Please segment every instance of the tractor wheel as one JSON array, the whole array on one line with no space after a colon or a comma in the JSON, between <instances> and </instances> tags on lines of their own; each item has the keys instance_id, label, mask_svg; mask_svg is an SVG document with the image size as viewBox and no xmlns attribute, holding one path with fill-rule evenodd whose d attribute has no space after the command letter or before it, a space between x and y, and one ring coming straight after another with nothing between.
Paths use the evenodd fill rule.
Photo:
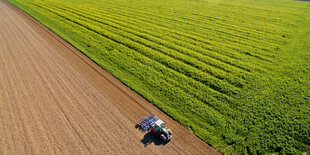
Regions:
<instances>
[{"instance_id":1,"label":"tractor wheel","mask_svg":"<svg viewBox=\"0 0 310 155\"><path fill-rule=\"evenodd\" d=\"M168 131L169 135L172 135L172 133L170 129L166 130Z\"/></svg>"},{"instance_id":2,"label":"tractor wheel","mask_svg":"<svg viewBox=\"0 0 310 155\"><path fill-rule=\"evenodd\" d=\"M167 137L166 139L166 136L163 134L160 135L161 140L166 141Z\"/></svg>"}]
</instances>

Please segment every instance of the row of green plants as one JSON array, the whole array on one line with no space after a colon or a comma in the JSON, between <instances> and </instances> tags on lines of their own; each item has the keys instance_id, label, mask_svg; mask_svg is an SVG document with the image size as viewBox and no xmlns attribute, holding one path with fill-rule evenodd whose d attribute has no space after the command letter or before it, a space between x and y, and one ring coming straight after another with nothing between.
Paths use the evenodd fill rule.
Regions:
<instances>
[{"instance_id":1,"label":"row of green plants","mask_svg":"<svg viewBox=\"0 0 310 155\"><path fill-rule=\"evenodd\" d=\"M100 9L99 12L97 13L100 13ZM67 6L68 6L68 5L67 4ZM97 12L97 11L96 10L96 12Z\"/></svg>"},{"instance_id":2,"label":"row of green plants","mask_svg":"<svg viewBox=\"0 0 310 155\"><path fill-rule=\"evenodd\" d=\"M244 29L244 27L240 27L236 25L237 29L228 29L231 27L223 26L223 27L220 25L225 24L225 23L227 19L225 20L221 20L222 18L213 18L213 20L208 20L200 19L200 18L196 20L194 19L198 16L194 16L186 14L177 14L172 12L166 13L168 12L164 12L159 14L153 14L145 11L134 9L126 8L125 6L121 7L118 5L114 5L104 4L106 5L102 5L102 7L107 7L113 10L121 10L127 13L137 13L141 15L152 16L158 17L165 20L168 19L169 21L182 22L187 22L190 24L195 24L199 26L203 26L207 28L210 26L216 30L220 30L219 26L225 29L234 31L239 32L237 36L250 35L254 35L259 31L251 31L253 30L249 28L246 30L241 30L242 28ZM225 12L223 9L223 13L226 13L225 15L229 15L227 13L231 9L227 9ZM266 24L270 27L272 25L268 25L272 23L268 22L267 22L263 24ZM274 31L270 31L272 32L264 33L267 34L274 33ZM269 14L266 14L266 18L270 17ZM219 23L215 22L218 20L222 21ZM208 8L208 10L212 11L212 8ZM263 22L259 20L260 24ZM280 24L281 23L277 23L277 26ZM273 26L276 26L274 22ZM246 33L250 31L252 33ZM265 41L263 40L258 40L261 41ZM262 37L264 36L260 36L258 37ZM284 22L283 22L283 23L287 24ZM207 23L209 24L204 24Z\"/></svg>"},{"instance_id":3,"label":"row of green plants","mask_svg":"<svg viewBox=\"0 0 310 155\"><path fill-rule=\"evenodd\" d=\"M228 35L229 36L228 38L223 36L222 34L210 33L204 29L198 28L191 26L190 25L190 29L184 33L191 34L191 36L193 36L201 38L203 39L199 39L203 41L205 40L211 40L216 42L212 44L211 48L213 48L219 45L223 45L226 46L235 45L235 49L240 49L236 51L243 52L245 48L247 49L252 48L252 50L250 51L244 52L242 53L248 56L252 56L260 58L264 60L265 59L271 59L269 58L274 56L273 55L270 51L270 49L278 48L270 45L266 44L265 43L263 47L257 47L260 45L256 43L252 43L247 40L247 42L241 42L241 39L235 39L235 38ZM161 18L156 18L149 16L144 18L145 14L141 14L143 15L142 18L140 14L140 18L136 13L130 13L129 11L124 13L125 16L132 15L132 17L140 20L144 20L155 25L165 26L164 23L169 23L165 25L175 25L170 22L171 21L164 20ZM125 10L122 10L117 12L117 14L124 11ZM180 28L181 31L184 31L184 28ZM254 52L259 52L258 54L252 53ZM190 31L195 28L195 31ZM216 49L221 49L220 47ZM195 32L199 32L200 33L195 33ZM202 34L206 34L207 35L202 35ZM156 21L153 20L158 20ZM177 27L172 27L175 28ZM217 27L212 27L215 28ZM197 30L202 30L200 31ZM231 51L227 52L228 53Z\"/></svg>"},{"instance_id":4,"label":"row of green plants","mask_svg":"<svg viewBox=\"0 0 310 155\"><path fill-rule=\"evenodd\" d=\"M237 35L236 37L236 33L230 33L226 32L227 30L223 31L219 29L218 31L217 26L213 26L212 24L208 23L202 26L198 24L193 24L190 22L184 22L184 19L180 20L172 20L167 16L156 16L146 13L137 13L130 11L125 10L127 9L114 9L116 10L110 8L111 12L113 10L118 13L122 13L128 16L129 15L137 19L140 19L145 20L154 24L156 23L162 26L174 26L176 29L175 25L180 25L185 26L187 27L180 27L180 29L178 29L184 31L185 29L187 33L201 37L205 38L208 37L207 39L216 39L221 42L223 41L223 40L227 42L228 40L234 42L243 43L244 45L253 46L253 44L249 44L249 39L252 39L245 36L241 36ZM211 37L216 35L216 38ZM195 31L189 31L192 30L195 29ZM207 35L201 35L203 34L209 34ZM263 47L260 48L264 49Z\"/></svg>"},{"instance_id":5,"label":"row of green plants","mask_svg":"<svg viewBox=\"0 0 310 155\"><path fill-rule=\"evenodd\" d=\"M250 23L245 23L248 24L262 24L258 26L267 26L263 28L265 29L260 29L260 31L265 31L268 26L270 31L267 33L274 33L275 31L276 30L272 29L274 26L278 26L279 24L286 25L288 20L289 21L293 19L287 19L288 17L284 18L280 18L278 17L283 17L283 13L294 13L294 12L290 10L286 10L280 13L274 14L276 13L274 10L266 9L264 11L252 13L257 9L247 9L240 12L240 8L236 9L232 9L232 5L228 5L228 7L221 6L216 8L215 8L210 5L203 11L208 13L209 14L207 15L212 14L212 19L222 19L220 18L214 18L217 17L220 13L220 15L228 17L221 21L225 23L229 21L233 23L238 23L239 16L236 16L236 14L240 15L240 14L247 17L250 15L251 16L257 16L267 20L274 20L274 18L279 19L285 19L285 21L281 22L274 23L272 22L267 22L263 20L258 20L259 22L254 21ZM115 2L113 3L109 2L107 3L104 1L100 3L96 2L97 4L96 6L112 8L116 8L118 10L129 10L131 9L132 12L137 12L137 11L149 14L149 12L144 11L141 9L134 9L130 8L126 7L126 3L122 4ZM171 5L173 6L169 6L172 11L168 11L162 12L159 14L155 14L159 16L164 15L167 17L175 16L176 15L175 11L172 10L174 9L178 9L183 7L185 7L180 5L176 6L177 5ZM183 18L186 13L180 12L179 11L177 15L182 14L181 18ZM192 8L185 8L190 11L188 12L192 11ZM276 15L274 16L270 16L270 13ZM249 27L246 28L254 29L253 28L253 26ZM193 18L198 17L196 16L189 16ZM256 31L257 30L261 27L256 27ZM232 3L236 4L236 1ZM248 19L253 19L253 17L252 17ZM172 1L169 5L173 3ZM151 3L148 5L152 5ZM241 6L239 7L243 7L245 6ZM199 16L203 16L205 15L201 15ZM207 16L205 17L209 17L211 16ZM263 12L263 15L259 15L262 14ZM156 11L158 10L153 10ZM184 11L186 10L181 10Z\"/></svg>"},{"instance_id":6,"label":"row of green plants","mask_svg":"<svg viewBox=\"0 0 310 155\"><path fill-rule=\"evenodd\" d=\"M239 79L231 79L231 76L226 72L237 72L228 66L222 63L213 64L207 61L211 61L213 60L199 53L193 52L191 51L192 49L185 48L180 46L174 45L169 42L156 37L154 37L144 33L140 33L139 31L135 31L131 29L110 23L106 21L100 21L99 22L100 18L91 18L91 20L96 21L96 24L100 24L100 27L104 29L110 29L114 31L112 32L117 32L121 29L120 35L124 35L124 33L131 33L125 37L135 38L138 37L140 38L135 40L141 44L163 53L171 57L184 62L185 63L191 65L220 79L225 79L230 83L236 85L242 85ZM218 69L224 66L223 71ZM74 12L73 17L76 13L79 14L78 12ZM135 35L134 37L130 37L130 35ZM89 19L84 21L89 22ZM208 64L209 66L204 65Z\"/></svg>"},{"instance_id":7,"label":"row of green plants","mask_svg":"<svg viewBox=\"0 0 310 155\"><path fill-rule=\"evenodd\" d=\"M180 37L180 34L175 35L168 38L164 38L168 35L164 35L158 36L159 32L154 30L158 29L152 25L147 25L149 26L147 27L153 31L158 32L155 37L157 37L157 39L164 39L168 41L173 42L172 41L178 45L182 46L186 45L185 47L190 50L195 51L197 51L210 57L226 63L230 65L238 67L242 69L249 70L250 67L245 67L244 65L240 64L239 65L239 61L235 61L232 59L228 57L219 56L218 53L219 48L218 47L215 51L217 52L212 52L214 48L215 44L220 44L217 42L213 43L211 48L206 44L210 44L211 43L203 44L204 47L202 48L197 47L197 41L196 37L194 42L193 42L192 41L193 35L188 37L192 39L184 38ZM96 13L100 15L100 11L93 11L90 9L85 10L84 11L82 7L77 10L75 10L75 13L78 13L82 11L83 13L87 14L87 17L92 19L93 20L97 21L102 22L106 25L108 21L111 21L106 16L102 17L103 16L96 16ZM154 32L152 35L149 30L147 31L141 31L141 28L134 26L135 27L128 25L130 24L127 23L131 21L125 21L121 24L119 24L119 21L123 19L121 18L117 18L113 20L112 21L114 24L115 22L122 27L125 27L130 30L136 30L143 33L143 35L138 35L141 37L148 37L144 34L146 33L154 36ZM165 44L161 43L162 45L172 47L170 46L176 47L171 44L172 43L167 43ZM220 65L216 65L217 68L227 68L221 64ZM211 59L205 60L205 58L201 59L203 60L207 63L213 60ZM146 24L144 23L137 23L136 21L136 24ZM115 27L115 24L111 26ZM190 42L193 44L187 44ZM220 50L224 50L222 47ZM227 49L227 51L232 49L230 48L231 49ZM196 56L199 60L199 54L198 57ZM69 6L71 5L65 5L67 6L65 7ZM180 41L181 39L185 41ZM104 17L104 20L100 20L103 19ZM111 24L110 22L108 23Z\"/></svg>"}]
</instances>

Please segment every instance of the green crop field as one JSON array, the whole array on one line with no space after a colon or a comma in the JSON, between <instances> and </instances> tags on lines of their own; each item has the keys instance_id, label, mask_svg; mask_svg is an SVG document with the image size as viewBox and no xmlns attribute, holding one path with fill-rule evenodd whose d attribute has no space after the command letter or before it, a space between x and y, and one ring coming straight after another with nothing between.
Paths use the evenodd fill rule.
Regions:
<instances>
[{"instance_id":1,"label":"green crop field","mask_svg":"<svg viewBox=\"0 0 310 155\"><path fill-rule=\"evenodd\" d=\"M254 154L278 153L289 154L299 154L309 151L310 139L310 2L287 0L8 0L29 14L80 50L110 73L193 132L203 140L223 153Z\"/></svg>"}]
</instances>

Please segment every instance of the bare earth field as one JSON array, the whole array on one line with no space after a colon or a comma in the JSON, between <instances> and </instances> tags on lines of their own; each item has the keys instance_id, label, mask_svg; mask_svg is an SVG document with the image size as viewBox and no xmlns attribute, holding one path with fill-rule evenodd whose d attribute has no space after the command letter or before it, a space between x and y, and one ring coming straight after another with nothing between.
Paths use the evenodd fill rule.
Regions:
<instances>
[{"instance_id":1,"label":"bare earth field","mask_svg":"<svg viewBox=\"0 0 310 155\"><path fill-rule=\"evenodd\" d=\"M85 154L108 153L121 154L125 153L134 154L150 153L159 154L220 154L178 123L170 118L95 64L77 50L30 17L26 14L4 0L0 0L0 154ZM151 134L144 133L135 128L135 124L147 113L154 113L165 121L174 134L172 141L167 144L162 144L156 137Z\"/></svg>"}]
</instances>

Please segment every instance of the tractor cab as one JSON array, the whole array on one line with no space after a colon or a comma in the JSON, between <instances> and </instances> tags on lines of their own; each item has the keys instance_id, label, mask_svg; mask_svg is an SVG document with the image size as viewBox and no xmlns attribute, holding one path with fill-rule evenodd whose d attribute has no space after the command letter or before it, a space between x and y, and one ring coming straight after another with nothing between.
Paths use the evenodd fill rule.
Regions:
<instances>
[{"instance_id":1,"label":"tractor cab","mask_svg":"<svg viewBox=\"0 0 310 155\"><path fill-rule=\"evenodd\" d=\"M166 129L168 128L166 127L164 122L162 120L158 119L154 124L152 128L152 132L156 134L160 135L160 138L165 141L169 141L172 137L172 135L170 129Z\"/></svg>"},{"instance_id":2,"label":"tractor cab","mask_svg":"<svg viewBox=\"0 0 310 155\"><path fill-rule=\"evenodd\" d=\"M165 123L161 120L157 120L154 125L153 128L156 128L156 130L161 130L159 131L166 130Z\"/></svg>"}]
</instances>

